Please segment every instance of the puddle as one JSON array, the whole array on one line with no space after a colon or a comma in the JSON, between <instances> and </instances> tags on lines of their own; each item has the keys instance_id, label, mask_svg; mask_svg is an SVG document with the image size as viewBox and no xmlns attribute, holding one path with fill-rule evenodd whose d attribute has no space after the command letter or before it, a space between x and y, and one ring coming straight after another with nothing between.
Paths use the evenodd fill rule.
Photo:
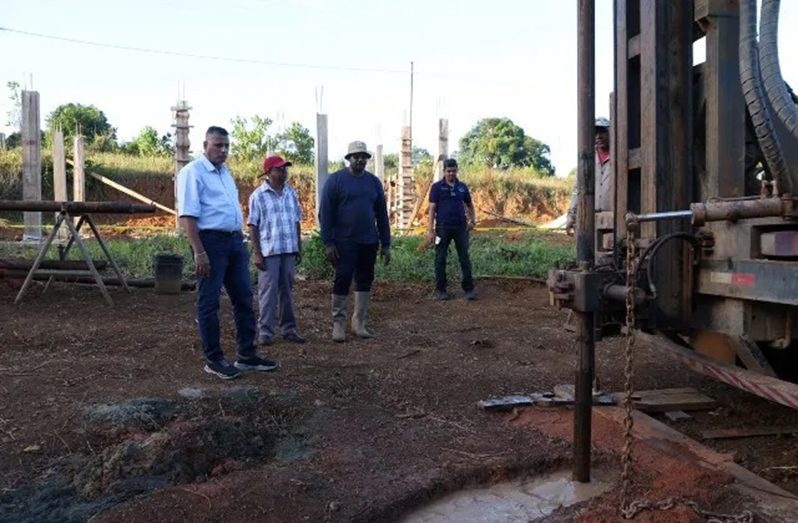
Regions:
<instances>
[{"instance_id":1,"label":"puddle","mask_svg":"<svg viewBox=\"0 0 798 523\"><path fill-rule=\"evenodd\" d=\"M520 479L456 492L446 496L410 514L402 519L402 523L437 523L460 522L498 523L517 522L527 522L546 517L559 508L567 507L600 495L612 488L612 482L606 479L600 471L594 471L594 480L586 485L572 481L570 469L542 476Z\"/></svg>"}]
</instances>

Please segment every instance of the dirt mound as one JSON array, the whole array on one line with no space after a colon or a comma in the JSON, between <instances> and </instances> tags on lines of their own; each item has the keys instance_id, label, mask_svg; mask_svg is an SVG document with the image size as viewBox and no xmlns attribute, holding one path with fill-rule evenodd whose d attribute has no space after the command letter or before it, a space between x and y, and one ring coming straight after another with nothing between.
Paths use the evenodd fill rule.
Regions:
<instances>
[{"instance_id":1,"label":"dirt mound","mask_svg":"<svg viewBox=\"0 0 798 523\"><path fill-rule=\"evenodd\" d=\"M271 458L276 437L272 429L262 426L253 420L239 417L229 417L202 422L193 421L172 424L163 430L144 435L137 434L105 449L77 472L73 479L76 489L85 497L95 496L121 489L127 481L172 484L185 483L244 468Z\"/></svg>"},{"instance_id":2,"label":"dirt mound","mask_svg":"<svg viewBox=\"0 0 798 523\"><path fill-rule=\"evenodd\" d=\"M153 431L159 428L170 418L174 411L174 406L171 402L161 399L139 398L115 404L103 404L91 405L85 409L85 421L96 430L105 431L123 431L138 430Z\"/></svg>"},{"instance_id":3,"label":"dirt mound","mask_svg":"<svg viewBox=\"0 0 798 523\"><path fill-rule=\"evenodd\" d=\"M285 405L289 395L262 395L256 387L241 386L217 391L196 387L178 390L179 401L160 398L137 398L122 402L89 405L83 409L83 429L90 452L65 456L36 484L8 490L0 495L0 521L44 521L73 522L84 521L94 514L134 496L175 485L197 482L272 461L289 461L306 457L312 452L308 437L300 426L306 413Z\"/></svg>"}]
</instances>

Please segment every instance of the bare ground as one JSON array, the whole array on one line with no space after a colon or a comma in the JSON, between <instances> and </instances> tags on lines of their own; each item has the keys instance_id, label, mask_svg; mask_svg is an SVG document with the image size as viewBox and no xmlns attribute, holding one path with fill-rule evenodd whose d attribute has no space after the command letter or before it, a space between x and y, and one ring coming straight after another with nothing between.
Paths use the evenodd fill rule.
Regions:
<instances>
[{"instance_id":1,"label":"bare ground","mask_svg":"<svg viewBox=\"0 0 798 523\"><path fill-rule=\"evenodd\" d=\"M278 343L268 352L282 364L275 373L248 375L230 384L204 375L193 317L193 295L160 296L141 289L129 295L114 291L115 308L106 307L96 288L58 285L42 296L40 286L19 307L13 306L14 288L0 282L0 338L4 357L0 367L0 521L83 521L94 515L91 521L389 521L438 496L466 486L569 467L571 448L566 440L527 423L512 423L509 416L478 411L476 401L493 396L549 389L573 378L574 337L561 328L566 314L549 307L543 287L523 281L481 282L479 301L431 302L426 285L381 284L376 288L371 323L380 338L337 345L329 341L329 286L318 282L299 282L296 295L301 332L310 340L303 346ZM707 427L798 423L798 414L688 372L667 356L642 346L638 351L637 388L693 386L720 400L720 408L673 426L694 436ZM798 476L778 467L798 464L798 445L789 437L717 441L711 445L788 490L798 493ZM622 390L620 342L615 339L598 345L597 371L606 390ZM736 509L738 501L713 491L714 485L695 484L703 504L720 509ZM616 490L591 503L590 512L613 521ZM233 338L229 306L223 308L224 345L232 357ZM596 463L617 471L617 454L599 449ZM570 509L551 520L572 520L578 513ZM654 477L647 486L662 485L662 478Z\"/></svg>"}]
</instances>

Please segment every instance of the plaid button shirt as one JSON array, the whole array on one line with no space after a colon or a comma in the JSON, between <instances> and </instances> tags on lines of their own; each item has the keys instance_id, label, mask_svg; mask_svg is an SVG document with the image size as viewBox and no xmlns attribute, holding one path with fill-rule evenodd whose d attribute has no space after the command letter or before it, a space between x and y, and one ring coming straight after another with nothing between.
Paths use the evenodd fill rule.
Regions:
<instances>
[{"instance_id":1,"label":"plaid button shirt","mask_svg":"<svg viewBox=\"0 0 798 523\"><path fill-rule=\"evenodd\" d=\"M296 224L301 221L302 215L297 196L293 188L286 184L283 189L282 194L278 194L265 180L251 195L249 201L249 213L248 224L258 228L262 255L267 256L299 252L299 240Z\"/></svg>"}]
</instances>

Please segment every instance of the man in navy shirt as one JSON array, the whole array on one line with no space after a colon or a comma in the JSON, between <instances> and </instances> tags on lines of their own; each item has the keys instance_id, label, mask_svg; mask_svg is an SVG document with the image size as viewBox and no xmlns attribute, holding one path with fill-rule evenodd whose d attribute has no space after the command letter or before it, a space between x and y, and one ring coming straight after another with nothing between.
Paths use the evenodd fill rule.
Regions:
<instances>
[{"instance_id":1,"label":"man in navy shirt","mask_svg":"<svg viewBox=\"0 0 798 523\"><path fill-rule=\"evenodd\" d=\"M332 174L324 185L319 212L322 240L325 245L327 259L334 265L335 272L332 296L333 341L341 342L345 341L348 292L353 278L355 282L355 305L352 320L352 328L355 334L362 338L374 337L366 328L366 319L378 248L386 266L390 260L390 230L385 196L381 181L375 176L364 169L370 156L365 143L357 141L350 143L345 159L349 162L349 166Z\"/></svg>"},{"instance_id":2,"label":"man in navy shirt","mask_svg":"<svg viewBox=\"0 0 798 523\"><path fill-rule=\"evenodd\" d=\"M458 168L456 160L447 158L444 162L444 178L433 184L430 190L428 241L436 246L435 267L436 291L436 300L448 300L447 288L446 266L449 244L453 239L457 251L462 273L462 287L465 293L465 299L470 301L476 299L473 280L471 263L468 250L469 246L469 233L475 225L475 213L468 187L457 178Z\"/></svg>"}]
</instances>

